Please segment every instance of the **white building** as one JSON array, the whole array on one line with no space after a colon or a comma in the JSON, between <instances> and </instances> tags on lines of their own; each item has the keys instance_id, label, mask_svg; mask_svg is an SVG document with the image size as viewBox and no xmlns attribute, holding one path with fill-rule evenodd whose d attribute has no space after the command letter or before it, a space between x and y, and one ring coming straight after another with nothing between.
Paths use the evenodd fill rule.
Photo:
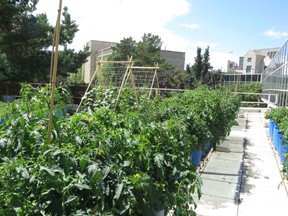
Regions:
<instances>
[{"instance_id":1,"label":"white building","mask_svg":"<svg viewBox=\"0 0 288 216\"><path fill-rule=\"evenodd\" d=\"M272 59L275 55L278 52L279 48L268 48L266 49L259 49L249 50L245 55L243 59L243 73L246 74L256 74L263 73L264 69L268 66Z\"/></svg>"}]
</instances>

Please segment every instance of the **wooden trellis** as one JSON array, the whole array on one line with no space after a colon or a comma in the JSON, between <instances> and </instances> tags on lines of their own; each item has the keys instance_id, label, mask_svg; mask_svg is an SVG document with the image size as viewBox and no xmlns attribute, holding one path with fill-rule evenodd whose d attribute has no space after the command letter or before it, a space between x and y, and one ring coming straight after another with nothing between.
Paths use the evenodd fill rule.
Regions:
<instances>
[{"instance_id":1,"label":"wooden trellis","mask_svg":"<svg viewBox=\"0 0 288 216\"><path fill-rule=\"evenodd\" d=\"M132 61L132 56L126 61L110 61L96 60L96 69L92 77L76 111L77 114L87 94L90 89L92 84L100 85L105 86L111 86L119 88L118 94L116 100L116 105L118 104L122 92L125 87L131 87L134 91L136 98L138 98L137 91L135 90L140 89L149 90L148 96L150 99L153 89L157 94L159 89L159 84L158 80L157 71L159 68L157 63L152 67L146 67L134 66L134 61Z\"/></svg>"}]
</instances>

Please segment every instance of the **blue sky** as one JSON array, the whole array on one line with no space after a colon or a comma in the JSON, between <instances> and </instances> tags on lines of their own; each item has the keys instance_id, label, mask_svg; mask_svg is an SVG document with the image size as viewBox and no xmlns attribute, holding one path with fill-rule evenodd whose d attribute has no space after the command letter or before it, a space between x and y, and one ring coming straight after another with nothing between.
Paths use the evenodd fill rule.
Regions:
<instances>
[{"instance_id":1,"label":"blue sky","mask_svg":"<svg viewBox=\"0 0 288 216\"><path fill-rule=\"evenodd\" d=\"M276 0L272 1L264 0L243 0L239 1L227 0L116 0L63 0L63 5L67 6L72 18L79 26L79 31L70 47L78 50L83 48L84 44L90 40L104 40L118 42L124 38L131 37L138 41L144 33L150 33L160 36L163 42L162 49L181 51L186 52L186 63L193 64L197 47L205 48L210 46L211 63L214 69L221 69L226 70L227 61L230 60L238 61L239 56L244 56L249 49L255 49L280 47L285 43L288 38L288 0ZM37 13L46 13L51 23L55 23L59 0L39 0Z\"/></svg>"}]
</instances>

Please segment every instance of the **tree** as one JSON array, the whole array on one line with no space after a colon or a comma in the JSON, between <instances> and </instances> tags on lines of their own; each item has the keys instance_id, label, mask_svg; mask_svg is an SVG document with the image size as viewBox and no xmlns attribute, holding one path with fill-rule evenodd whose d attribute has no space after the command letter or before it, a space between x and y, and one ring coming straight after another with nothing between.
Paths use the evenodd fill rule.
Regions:
<instances>
[{"instance_id":1,"label":"tree","mask_svg":"<svg viewBox=\"0 0 288 216\"><path fill-rule=\"evenodd\" d=\"M197 47L197 54L195 58L195 62L193 66L192 66L193 68L193 72L194 70L195 77L197 81L200 81L201 77L201 75L203 67L203 57L201 53L202 49L199 47Z\"/></svg>"},{"instance_id":2,"label":"tree","mask_svg":"<svg viewBox=\"0 0 288 216\"><path fill-rule=\"evenodd\" d=\"M187 81L189 88L189 89L193 89L195 88L196 78L193 66L190 66L190 64L187 64L186 66L187 80L189 81Z\"/></svg>"},{"instance_id":3,"label":"tree","mask_svg":"<svg viewBox=\"0 0 288 216\"><path fill-rule=\"evenodd\" d=\"M149 33L150 34L144 34L142 37L142 41L140 41L137 45L136 51L135 54L136 54L135 63L136 64L140 66L150 66L155 64L156 63L160 63L164 62L160 59L160 52L162 44L161 38L160 37L156 35L156 36Z\"/></svg>"},{"instance_id":4,"label":"tree","mask_svg":"<svg viewBox=\"0 0 288 216\"><path fill-rule=\"evenodd\" d=\"M202 83L203 84L208 84L210 80L211 77L209 72L212 68L209 61L210 60L209 47L209 45L205 50L204 54L202 56L202 49L199 47L197 47L197 54L195 58L194 59L195 61L192 67L189 66L191 65L187 65L186 70L190 77L190 82L192 83L194 80Z\"/></svg>"},{"instance_id":5,"label":"tree","mask_svg":"<svg viewBox=\"0 0 288 216\"><path fill-rule=\"evenodd\" d=\"M177 89L189 89L190 87L190 85L188 75L185 71L173 71L171 72L165 72L159 73L158 77L159 79L159 86L160 88Z\"/></svg>"},{"instance_id":6,"label":"tree","mask_svg":"<svg viewBox=\"0 0 288 216\"><path fill-rule=\"evenodd\" d=\"M204 54L203 55L202 68L201 75L201 79L202 83L207 83L207 80L206 79L209 71L212 67L210 65L210 61L209 63L210 58L209 49L209 45L205 50Z\"/></svg>"},{"instance_id":7,"label":"tree","mask_svg":"<svg viewBox=\"0 0 288 216\"><path fill-rule=\"evenodd\" d=\"M35 12L38 0L1 0L0 9L0 58L4 63L0 63L0 79L3 81L7 80L11 81L46 82L49 80L51 56L51 52L49 48L52 44L54 32L54 28L48 21L46 14L33 15L34 10ZM62 15L64 18L61 24L60 43L65 49L59 53L59 61L58 74L63 77L67 76L67 72L76 72L81 66L88 56L88 48L86 48L82 51L76 52L72 49L68 49L67 45L72 43L74 37L78 29L78 27L68 12L68 8L64 7Z\"/></svg>"},{"instance_id":8,"label":"tree","mask_svg":"<svg viewBox=\"0 0 288 216\"><path fill-rule=\"evenodd\" d=\"M133 56L133 60L135 61L135 65L140 66L154 66L155 63L158 63L159 67L159 71L169 70L173 70L175 67L168 63L164 60L160 58L160 52L162 44L161 38L158 36L150 33L146 34L146 33L142 36L142 40L138 42L132 39L132 37L122 39L116 46L112 48L114 53L109 57L109 60L123 60L127 59L127 56Z\"/></svg>"},{"instance_id":9,"label":"tree","mask_svg":"<svg viewBox=\"0 0 288 216\"><path fill-rule=\"evenodd\" d=\"M125 38L120 41L121 42L115 45L117 46L112 47L113 52L111 57L109 58L112 60L118 61L122 61L128 58L128 56L134 56L135 54L136 45L136 41L131 38L133 37L128 37L130 38Z\"/></svg>"}]
</instances>

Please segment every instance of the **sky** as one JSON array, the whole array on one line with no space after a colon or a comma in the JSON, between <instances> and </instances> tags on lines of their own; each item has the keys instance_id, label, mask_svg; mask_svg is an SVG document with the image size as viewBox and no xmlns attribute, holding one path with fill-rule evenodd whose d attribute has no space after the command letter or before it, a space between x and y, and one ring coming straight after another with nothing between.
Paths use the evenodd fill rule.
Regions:
<instances>
[{"instance_id":1,"label":"sky","mask_svg":"<svg viewBox=\"0 0 288 216\"><path fill-rule=\"evenodd\" d=\"M160 37L163 43L162 49L184 52L186 53L186 64L193 64L196 53L197 47L202 47L202 54L209 45L210 57L210 62L214 69L226 70L228 60L239 62L239 57L244 55L251 49L256 49L282 47L288 38L288 0L272 0L274 1L263 0L164 0L63 0L63 6L67 6L72 19L80 26L72 44L68 47L77 50L82 49L87 42L91 40L98 40L115 42L119 42L125 38L132 37L135 41L140 41L144 33L151 33ZM51 24L56 24L57 13L59 6L59 0L39 0L36 13L46 13Z\"/></svg>"}]
</instances>

